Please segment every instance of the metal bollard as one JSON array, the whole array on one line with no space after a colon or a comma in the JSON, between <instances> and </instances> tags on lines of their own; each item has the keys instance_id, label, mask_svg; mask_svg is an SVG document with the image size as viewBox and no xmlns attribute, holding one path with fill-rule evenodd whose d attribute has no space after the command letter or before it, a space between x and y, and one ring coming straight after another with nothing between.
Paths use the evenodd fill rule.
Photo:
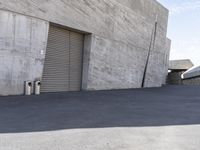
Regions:
<instances>
[{"instance_id":1,"label":"metal bollard","mask_svg":"<svg viewBox=\"0 0 200 150\"><path fill-rule=\"evenodd\" d=\"M35 81L35 95L39 95L40 93L41 85L41 81Z\"/></svg>"},{"instance_id":2,"label":"metal bollard","mask_svg":"<svg viewBox=\"0 0 200 150\"><path fill-rule=\"evenodd\" d=\"M32 82L30 81L25 81L25 95L31 95L32 91Z\"/></svg>"}]
</instances>

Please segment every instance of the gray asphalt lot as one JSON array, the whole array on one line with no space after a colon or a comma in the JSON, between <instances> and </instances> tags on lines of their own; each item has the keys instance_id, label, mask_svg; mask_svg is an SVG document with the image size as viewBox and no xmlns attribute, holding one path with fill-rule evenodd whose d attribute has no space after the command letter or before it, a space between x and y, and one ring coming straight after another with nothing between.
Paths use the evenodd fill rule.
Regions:
<instances>
[{"instance_id":1,"label":"gray asphalt lot","mask_svg":"<svg viewBox=\"0 0 200 150\"><path fill-rule=\"evenodd\" d=\"M53 150L129 150L158 150L199 150L200 144L200 87L196 86L168 86L160 88L139 89L106 91L84 92L75 92L53 93L43 94L39 96L18 96L0 97L0 150L46 150L44 149Z\"/></svg>"}]
</instances>

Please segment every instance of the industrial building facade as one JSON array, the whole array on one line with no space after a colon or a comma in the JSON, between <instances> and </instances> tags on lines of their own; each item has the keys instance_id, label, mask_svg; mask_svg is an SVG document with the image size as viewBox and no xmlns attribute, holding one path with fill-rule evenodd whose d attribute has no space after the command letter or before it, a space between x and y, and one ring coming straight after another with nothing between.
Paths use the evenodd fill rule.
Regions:
<instances>
[{"instance_id":1,"label":"industrial building facade","mask_svg":"<svg viewBox=\"0 0 200 150\"><path fill-rule=\"evenodd\" d=\"M84 90L103 90L118 89L141 88L145 72L145 78L144 83L145 87L158 87L165 83L168 69L168 63L170 47L170 40L166 38L168 18L168 10L154 0L107 0L81 0L77 1L73 0L9 0L0 0L0 95L19 95L24 93L24 82L29 81L42 80L41 91L45 92L77 91ZM147 57L149 59L147 64Z\"/></svg>"}]
</instances>

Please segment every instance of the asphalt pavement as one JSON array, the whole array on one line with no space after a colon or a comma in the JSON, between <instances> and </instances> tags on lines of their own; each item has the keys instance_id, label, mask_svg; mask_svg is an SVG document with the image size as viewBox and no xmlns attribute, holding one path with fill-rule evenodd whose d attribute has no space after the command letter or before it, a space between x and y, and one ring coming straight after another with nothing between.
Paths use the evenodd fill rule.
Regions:
<instances>
[{"instance_id":1,"label":"asphalt pavement","mask_svg":"<svg viewBox=\"0 0 200 150\"><path fill-rule=\"evenodd\" d=\"M160 88L137 89L104 91L82 92L47 93L39 96L18 96L0 97L0 150L199 150L200 144L200 86L168 86Z\"/></svg>"}]
</instances>

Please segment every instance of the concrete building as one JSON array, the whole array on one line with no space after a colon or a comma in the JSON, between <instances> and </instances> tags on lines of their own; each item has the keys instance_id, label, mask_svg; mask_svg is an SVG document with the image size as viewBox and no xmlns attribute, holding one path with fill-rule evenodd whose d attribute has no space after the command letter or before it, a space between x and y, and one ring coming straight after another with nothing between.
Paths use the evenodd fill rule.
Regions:
<instances>
[{"instance_id":1,"label":"concrete building","mask_svg":"<svg viewBox=\"0 0 200 150\"><path fill-rule=\"evenodd\" d=\"M168 18L168 10L154 0L111 0L107 1L103 0L81 0L77 1L71 0L10 0L0 0L0 95L16 95L24 93L24 81L29 81L42 80L42 92L78 91L81 90L102 90L117 89L140 88L144 80L144 87L158 87L165 83L168 67L168 62L170 46L170 40L166 38ZM145 69L146 67L145 79L143 80Z\"/></svg>"},{"instance_id":2,"label":"concrete building","mask_svg":"<svg viewBox=\"0 0 200 150\"><path fill-rule=\"evenodd\" d=\"M194 67L183 73L182 76L183 81L183 85L200 85L200 66L196 67Z\"/></svg>"},{"instance_id":3,"label":"concrete building","mask_svg":"<svg viewBox=\"0 0 200 150\"><path fill-rule=\"evenodd\" d=\"M181 85L183 84L183 81L181 77L183 73L187 71L189 69L193 67L195 65L191 62L192 61L188 59L185 59L181 60L173 60L169 61L169 71L170 71L168 75L167 82L168 84Z\"/></svg>"}]
</instances>

